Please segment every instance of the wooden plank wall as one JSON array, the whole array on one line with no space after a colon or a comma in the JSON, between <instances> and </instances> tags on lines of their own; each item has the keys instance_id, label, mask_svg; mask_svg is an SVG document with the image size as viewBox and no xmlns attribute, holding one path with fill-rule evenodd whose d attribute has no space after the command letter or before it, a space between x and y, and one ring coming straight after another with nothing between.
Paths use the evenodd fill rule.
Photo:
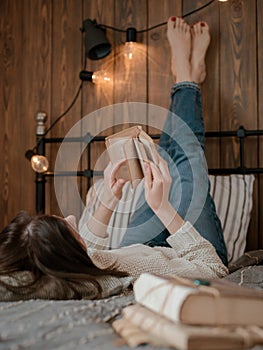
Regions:
<instances>
[{"instance_id":1,"label":"wooden plank wall","mask_svg":"<svg viewBox=\"0 0 263 350\"><path fill-rule=\"evenodd\" d=\"M159 27L149 32L137 34L140 48L136 53L136 57L128 67L121 50L125 41L125 34L108 30L107 35L113 46L111 56L99 61L85 60L83 38L80 29L85 18L96 19L98 23L102 23L124 29L131 27L141 30L165 21L171 15L184 15L205 4L208 0L91 0L12 0L1 0L0 5L0 148L0 229L21 209L34 213L35 203L34 174L24 156L25 151L35 145L35 126L34 117L38 111L47 111L49 125L69 106L80 85L79 74L85 63L87 70L95 71L106 68L113 78L113 84L102 86L84 83L79 97L71 110L52 131L51 136L63 136L78 122L80 134L85 127L83 117L103 107L124 102L150 103L165 108L169 106L169 92L172 82L170 71L170 55L165 26ZM200 20L208 21L211 31L212 39L207 56L207 79L202 87L206 130L224 130L235 129L241 125L248 129L263 129L262 115L263 111L262 93L263 89L263 7L262 0L231 0L222 4L215 0L210 6L186 18L190 25ZM237 166L238 145L235 140L211 141L207 148L208 166ZM260 177L256 182L252 216L247 249L263 248L262 230L263 226L263 209L262 202L263 186ZM62 186L58 195L65 205L67 211L80 211L80 204L71 199L72 179L62 181ZM249 141L246 157L247 166L263 166L261 158L263 142ZM52 181L47 182L47 212L60 214ZM102 119L93 118L97 128L106 136L116 130L117 119L111 114L112 127L105 129ZM147 114L146 106L144 122L153 126L158 117L158 113ZM57 147L53 145L47 149L52 167L55 162ZM99 147L92 153L92 163L94 166L103 149ZM78 179L78 184L82 197L85 198L85 185ZM84 169L87 161L81 160L79 167Z\"/></svg>"}]
</instances>

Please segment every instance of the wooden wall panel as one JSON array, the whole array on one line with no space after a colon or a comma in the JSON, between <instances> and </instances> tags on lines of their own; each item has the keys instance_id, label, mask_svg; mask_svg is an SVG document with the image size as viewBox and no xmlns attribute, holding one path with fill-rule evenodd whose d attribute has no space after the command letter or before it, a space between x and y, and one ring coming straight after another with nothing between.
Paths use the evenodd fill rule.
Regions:
<instances>
[{"instance_id":1,"label":"wooden wall panel","mask_svg":"<svg viewBox=\"0 0 263 350\"><path fill-rule=\"evenodd\" d=\"M198 22L203 21L208 23L210 30L211 40L206 57L206 63L207 75L205 80L201 87L203 100L203 104L205 127L207 131L220 130L220 103L219 86L220 82L219 75L219 52L220 48L219 41L220 24L219 19L219 9L223 4L216 1L208 7L204 8L189 16L187 14L204 6L208 1L198 1L194 2L189 0L184 0L183 5L183 15L186 16L185 19L191 26ZM206 154L208 166L212 168L220 167L220 143L218 139L207 139L206 144Z\"/></svg>"},{"instance_id":2,"label":"wooden wall panel","mask_svg":"<svg viewBox=\"0 0 263 350\"><path fill-rule=\"evenodd\" d=\"M101 135L105 136L113 133L113 127L106 128L105 124L105 120L112 126L114 122L114 118L113 114L108 113L105 119L100 117L100 109L112 105L114 100L113 98L114 90L114 73L115 65L114 58L115 54L114 33L111 29L106 29L106 35L109 41L112 46L112 50L108 57L98 60L84 59L83 65L86 64L86 70L96 72L105 72L110 79L110 82L94 84L89 82L84 83L82 98L82 121L82 133L85 134L88 132L94 136ZM102 24L110 26L114 26L115 16L115 4L114 0L93 0L89 1L85 0L83 12L84 13L83 20L87 19L96 20L98 24ZM101 170L107 161L101 156L105 150L105 146L102 141L92 152L91 163L91 167ZM82 181L82 196L84 202L87 188L86 181ZM87 168L87 162L85 157L82 163L83 170Z\"/></svg>"},{"instance_id":3,"label":"wooden wall panel","mask_svg":"<svg viewBox=\"0 0 263 350\"><path fill-rule=\"evenodd\" d=\"M258 109L257 120L259 129L263 130L263 77L263 24L263 0L258 0L257 3L257 51L257 63L258 61L257 74L258 83L257 85L258 89L257 93ZM254 215L254 222L258 217L258 241L254 243L254 247L259 247L263 248L263 198L263 175L259 176L258 194L257 211L258 212L254 213L259 215ZM259 166L263 168L263 138L259 145Z\"/></svg>"},{"instance_id":4,"label":"wooden wall panel","mask_svg":"<svg viewBox=\"0 0 263 350\"><path fill-rule=\"evenodd\" d=\"M0 81L1 95L1 102L0 106L1 110L1 136L0 134L1 146L0 158L1 164L1 173L0 177L1 183L1 192L0 211L1 215L0 224L2 228L8 221L13 214L19 209L20 203L16 206L11 197L16 193L16 198L20 192L19 183L12 173L14 167L14 163L20 164L19 160L23 157L18 154L16 145L13 141L17 136L13 127L15 119L19 124L19 105L21 102L21 96L17 85L20 80L17 80L20 63L17 53L21 51L21 45L22 21L17 17L16 13L22 13L21 3L17 3L15 6L9 2L0 2L1 23L0 32L1 38L0 43L1 53L0 58L1 66L1 77ZM32 195L32 190L28 193ZM10 117L12 115L12 121Z\"/></svg>"},{"instance_id":5,"label":"wooden wall panel","mask_svg":"<svg viewBox=\"0 0 263 350\"><path fill-rule=\"evenodd\" d=\"M4 169L1 181L2 186L1 211L1 226L6 223L20 210L26 210L33 213L35 208L34 200L35 196L34 179L34 173L24 155L26 150L33 147L35 143L35 124L34 117L44 101L49 102L48 81L50 71L44 69L50 54L49 38L50 32L50 9L49 2L45 1L40 2L28 1L22 2L18 1L10 2L1 2L1 21L3 44L4 63L2 67L2 88L3 114L1 114L2 123L1 138L3 137L3 161L0 169Z\"/></svg>"},{"instance_id":6,"label":"wooden wall panel","mask_svg":"<svg viewBox=\"0 0 263 350\"><path fill-rule=\"evenodd\" d=\"M256 18L255 1L250 1L232 0L225 6L221 6L221 28L222 28L220 40L220 66L221 74L220 78L221 118L222 129L227 130L235 130L241 125L248 129L257 129L257 85L256 74L257 68L256 64L257 60L256 55L251 55L247 54L247 47L250 47L251 52L256 52L256 46L255 27L251 25L256 22ZM225 166L238 166L239 145L234 139L222 141L222 161ZM251 220L249 236L247 245L248 249L253 249L257 244L258 237L257 206L257 189L258 183L256 182L254 189L253 215ZM247 166L257 165L257 157L256 153L257 145L256 140L249 140L249 150L245 159Z\"/></svg>"},{"instance_id":7,"label":"wooden wall panel","mask_svg":"<svg viewBox=\"0 0 263 350\"><path fill-rule=\"evenodd\" d=\"M35 135L36 126L35 119L37 112L45 110L50 107L51 95L50 91L51 87L51 30L51 5L49 1L36 2L31 0L21 2L23 4L22 27L22 40L23 46L19 55L22 61L21 68L21 86L22 98L20 107L21 125L28 125L24 129L22 139L26 144L26 149L32 148L36 144ZM32 170L28 161L27 161L20 174L20 185L22 189L23 202L21 204L21 209L27 208L31 208L30 212L35 213L35 206L32 202L32 199L26 194L30 191L32 194L36 190L23 179L32 179L34 181L35 174Z\"/></svg>"},{"instance_id":8,"label":"wooden wall panel","mask_svg":"<svg viewBox=\"0 0 263 350\"><path fill-rule=\"evenodd\" d=\"M174 82L171 72L171 57L170 48L167 37L167 25L163 25L148 32L148 103L168 109L170 104L170 96L171 88ZM171 16L181 16L182 10L181 1L164 1L162 2L153 0L149 2L148 14L148 27L152 27L161 23L167 22L168 18ZM149 116L149 124L153 126L160 124L160 114L165 117L165 114L158 108L153 108ZM153 128L149 128L149 132L152 134L161 132Z\"/></svg>"},{"instance_id":9,"label":"wooden wall panel","mask_svg":"<svg viewBox=\"0 0 263 350\"><path fill-rule=\"evenodd\" d=\"M256 52L256 46L255 27L250 24L256 23L255 13L255 1L232 0L225 6L220 7L221 11L220 62L220 68L221 72L220 81L221 91L220 89L221 105L222 129L227 130L236 129L241 125L249 129L257 128L257 121L255 117L257 113L257 108L256 59L256 55L249 55L247 49L249 44L251 52ZM223 146L223 159L226 165L237 165L238 145L233 141L228 152ZM253 164L253 155L251 154L247 157L248 165Z\"/></svg>"},{"instance_id":10,"label":"wooden wall panel","mask_svg":"<svg viewBox=\"0 0 263 350\"><path fill-rule=\"evenodd\" d=\"M67 109L73 100L79 88L80 82L79 77L82 61L82 36L80 30L82 22L82 1L60 0L62 1L52 3L52 95L52 101L50 117L52 122ZM76 178L70 177L59 177L55 184L56 192L54 194L53 185L50 186L51 190L50 198L52 205L50 211L61 216L61 210L64 215L74 214L78 216L80 209L80 203L74 194ZM81 117L81 94L74 105L70 110L52 130L51 135L56 136L64 137L73 126L78 122L78 135L81 135L81 127L79 121ZM79 157L80 150L79 145L73 144L67 144L68 152L65 164L68 170L78 170L73 168L73 164L76 157ZM53 167L56 161L57 145L52 145L52 153L51 158Z\"/></svg>"}]
</instances>

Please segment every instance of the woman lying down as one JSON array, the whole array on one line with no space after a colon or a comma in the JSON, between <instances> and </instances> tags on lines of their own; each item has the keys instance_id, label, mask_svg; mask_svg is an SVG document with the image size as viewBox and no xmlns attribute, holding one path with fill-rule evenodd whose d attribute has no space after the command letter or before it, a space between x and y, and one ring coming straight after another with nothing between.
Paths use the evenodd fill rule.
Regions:
<instances>
[{"instance_id":1,"label":"woman lying down","mask_svg":"<svg viewBox=\"0 0 263 350\"><path fill-rule=\"evenodd\" d=\"M54 216L31 216L22 211L0 234L0 275L11 275L20 271L30 271L32 278L29 284L31 292L41 296L36 289L45 288L45 284L37 282L42 279L56 283L65 281L88 285L96 287L96 293L91 293L90 298L103 297L116 293L120 285L127 287L143 272L163 274L174 274L182 277L195 278L217 278L225 276L228 272L227 266L227 255L221 227L213 201L209 194L209 182L205 160L202 150L204 146L204 133L201 96L199 85L205 79L205 56L210 40L208 24L202 22L195 24L192 28L180 18L171 17L168 21L167 33L172 55L172 71L175 81L171 95L171 105L159 144L162 153L170 155L168 162L159 154L159 163L144 162L144 190L142 194L146 200L145 204L136 210L129 223L119 248L111 250L105 249L109 244L110 237L107 232L107 227L112 214L123 195L124 179L116 179L116 174L122 162L114 165L110 163L104 171L104 190L99 204L88 221L81 227L80 234L72 223L71 216L66 219ZM0 279L1 283L8 287L8 280ZM18 292L22 286L10 286ZM44 297L54 298L52 294Z\"/></svg>"}]
</instances>

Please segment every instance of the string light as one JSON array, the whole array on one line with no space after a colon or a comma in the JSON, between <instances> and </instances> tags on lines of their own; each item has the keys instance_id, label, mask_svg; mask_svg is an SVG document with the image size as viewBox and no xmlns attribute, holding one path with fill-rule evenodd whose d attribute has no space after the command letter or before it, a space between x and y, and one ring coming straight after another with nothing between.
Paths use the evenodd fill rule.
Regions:
<instances>
[{"instance_id":1,"label":"string light","mask_svg":"<svg viewBox=\"0 0 263 350\"><path fill-rule=\"evenodd\" d=\"M28 160L30 160L32 169L36 172L39 173L43 173L47 171L49 167L49 163L47 158L45 156L34 153L36 152L32 150L28 150L25 155Z\"/></svg>"},{"instance_id":2,"label":"string light","mask_svg":"<svg viewBox=\"0 0 263 350\"><path fill-rule=\"evenodd\" d=\"M112 80L109 74L104 70L97 71L95 72L83 70L83 71L80 72L79 76L82 81L87 81L91 82L95 84L110 83Z\"/></svg>"}]
</instances>

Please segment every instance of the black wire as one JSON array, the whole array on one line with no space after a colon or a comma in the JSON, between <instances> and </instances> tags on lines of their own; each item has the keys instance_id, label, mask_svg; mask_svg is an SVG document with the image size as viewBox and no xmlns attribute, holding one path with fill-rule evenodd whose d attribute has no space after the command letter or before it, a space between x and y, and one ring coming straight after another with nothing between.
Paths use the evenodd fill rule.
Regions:
<instances>
[{"instance_id":1,"label":"black wire","mask_svg":"<svg viewBox=\"0 0 263 350\"><path fill-rule=\"evenodd\" d=\"M102 28L109 29L120 32L126 32L126 30L122 29L107 25L103 24L98 24L98 26Z\"/></svg>"},{"instance_id":2,"label":"black wire","mask_svg":"<svg viewBox=\"0 0 263 350\"><path fill-rule=\"evenodd\" d=\"M50 126L45 132L43 136L45 136L59 121L60 120L68 113L75 103L77 99L82 88L83 82L83 80L80 85L74 98L68 108L58 117L57 118Z\"/></svg>"},{"instance_id":3,"label":"black wire","mask_svg":"<svg viewBox=\"0 0 263 350\"><path fill-rule=\"evenodd\" d=\"M66 110L54 120L54 121L48 128L38 141L35 147L34 146L34 150L38 150L37 149L39 145L43 139L47 134L50 130L52 130L55 125L69 112L74 105L77 100L80 93L83 85L83 81L82 81L79 86L76 94L72 101Z\"/></svg>"},{"instance_id":4,"label":"black wire","mask_svg":"<svg viewBox=\"0 0 263 350\"><path fill-rule=\"evenodd\" d=\"M202 6L194 10L189 12L182 16L182 18L188 17L189 16L202 10L207 7L215 1L216 0L210 0L209 2ZM167 24L167 21L160 23L151 27L142 30L138 30L137 33L142 33L150 31L159 27L163 26ZM97 25L103 28L109 29L120 32L126 32L127 30L122 29L106 25L102 24Z\"/></svg>"}]
</instances>

